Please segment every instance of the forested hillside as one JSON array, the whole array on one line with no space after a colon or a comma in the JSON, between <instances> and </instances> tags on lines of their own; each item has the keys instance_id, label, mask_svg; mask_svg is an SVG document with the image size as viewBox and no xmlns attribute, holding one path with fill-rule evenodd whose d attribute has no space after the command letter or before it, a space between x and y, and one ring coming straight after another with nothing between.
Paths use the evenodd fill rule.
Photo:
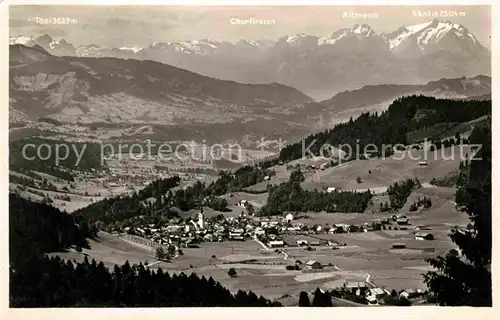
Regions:
<instances>
[{"instance_id":1,"label":"forested hillside","mask_svg":"<svg viewBox=\"0 0 500 320\"><path fill-rule=\"evenodd\" d=\"M302 212L311 211L318 212L322 211L331 212L364 212L373 195L368 191L364 192L335 191L330 193L318 191L308 191L301 188L300 183L304 181L304 177L300 169L292 172L289 181L278 185L269 187L269 196L266 204L262 209L263 215L276 215L288 211Z\"/></svg>"},{"instance_id":2,"label":"forested hillside","mask_svg":"<svg viewBox=\"0 0 500 320\"><path fill-rule=\"evenodd\" d=\"M491 101L469 101L445 99L437 99L432 97L418 96L411 96L397 99L389 106L388 110L380 114L374 114L364 113L355 120L340 124L329 130L308 136L302 141L288 146L281 150L279 159L286 162L304 157L303 148L312 145L309 149L312 154L319 155L322 146L328 144L338 148L343 145L350 145L354 153L350 156L356 158L357 145L362 153L366 145L376 145L379 157L384 151L387 157L391 152L382 146L401 144L407 145L409 141L408 136L417 131L443 124L458 124L470 121L486 115L491 115ZM437 139L438 137L432 136L428 139ZM350 151L346 146L343 151Z\"/></svg>"}]
</instances>

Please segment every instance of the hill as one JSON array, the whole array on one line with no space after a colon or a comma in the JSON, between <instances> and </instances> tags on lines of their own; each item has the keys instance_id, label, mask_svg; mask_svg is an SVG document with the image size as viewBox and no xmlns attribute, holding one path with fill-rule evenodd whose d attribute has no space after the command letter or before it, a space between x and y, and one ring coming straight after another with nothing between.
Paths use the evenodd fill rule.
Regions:
<instances>
[{"instance_id":1,"label":"hill","mask_svg":"<svg viewBox=\"0 0 500 320\"><path fill-rule=\"evenodd\" d=\"M153 125L160 130L164 127L171 128L187 127L185 140L191 139L195 134L190 135L190 131L214 132L221 131L226 140L235 137L241 139L246 132L245 128L255 128L260 121L275 121L277 126L286 125L286 121L279 120L283 114L293 113L305 103L312 102L311 98L293 88L276 83L264 84L246 84L215 79L157 62L145 60L128 60L113 58L94 58L60 57L53 56L38 46L32 48L13 44L10 49L10 107L12 111L9 119L11 123L39 121L41 118L50 119L52 123L73 125L115 128L135 126ZM229 128L240 126L241 130L223 130L225 124Z\"/></svg>"}]
</instances>

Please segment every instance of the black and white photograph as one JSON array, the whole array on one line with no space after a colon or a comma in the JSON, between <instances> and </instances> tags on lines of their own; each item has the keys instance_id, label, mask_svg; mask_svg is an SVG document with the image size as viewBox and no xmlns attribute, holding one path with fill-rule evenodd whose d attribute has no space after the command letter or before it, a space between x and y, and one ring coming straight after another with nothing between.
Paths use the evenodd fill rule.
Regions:
<instances>
[{"instance_id":1,"label":"black and white photograph","mask_svg":"<svg viewBox=\"0 0 500 320\"><path fill-rule=\"evenodd\" d=\"M2 61L7 96L1 96L8 139L3 146L8 173L8 214L4 214L4 266L9 308L96 308L301 307L384 307L493 307L492 246L492 62L493 8L489 5L428 5L390 3L375 5L258 4L145 4L20 4L7 0L8 21L3 21L9 44Z\"/></svg>"}]
</instances>

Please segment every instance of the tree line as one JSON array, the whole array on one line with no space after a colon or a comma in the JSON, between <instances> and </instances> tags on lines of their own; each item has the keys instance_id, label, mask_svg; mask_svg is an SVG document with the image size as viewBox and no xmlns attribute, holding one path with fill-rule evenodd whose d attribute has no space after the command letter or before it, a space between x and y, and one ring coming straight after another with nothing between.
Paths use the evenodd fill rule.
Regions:
<instances>
[{"instance_id":1,"label":"tree line","mask_svg":"<svg viewBox=\"0 0 500 320\"><path fill-rule=\"evenodd\" d=\"M315 190L311 191L305 190L301 188L300 183L304 181L304 177L300 169L291 173L289 181L276 185L269 185L268 190L269 194L266 205L261 209L262 215L277 215L287 211L304 212L311 211L318 212L322 211L331 212L363 212L370 202L372 195L370 191L362 192L336 191L329 193Z\"/></svg>"},{"instance_id":2,"label":"tree line","mask_svg":"<svg viewBox=\"0 0 500 320\"><path fill-rule=\"evenodd\" d=\"M273 162L265 162L257 165L250 165L244 166L238 169L233 173L225 171L220 172L218 179L210 184L206 189L206 194L211 195L218 196L226 194L230 192L236 192L241 191L245 188L264 181L266 176L271 177L276 174L273 170L268 168Z\"/></svg>"},{"instance_id":3,"label":"tree line","mask_svg":"<svg viewBox=\"0 0 500 320\"><path fill-rule=\"evenodd\" d=\"M115 265L112 271L108 270L102 262L97 263L93 258L90 263L87 257L80 263L62 260L59 256L30 259L30 264L21 269L10 269L11 288L10 295L10 307L17 307L263 307L282 306L279 302L266 300L263 296L258 297L255 293L239 290L235 295L212 278L199 277L194 272L189 276L183 273L177 274L170 274L159 268L155 271L141 264L131 266L127 260L122 266Z\"/></svg>"},{"instance_id":4,"label":"tree line","mask_svg":"<svg viewBox=\"0 0 500 320\"><path fill-rule=\"evenodd\" d=\"M416 178L408 178L398 182L396 182L387 189L387 192L389 196L390 204L392 209L397 210L401 209L403 207L411 193L415 188L420 188L422 183Z\"/></svg>"}]
</instances>

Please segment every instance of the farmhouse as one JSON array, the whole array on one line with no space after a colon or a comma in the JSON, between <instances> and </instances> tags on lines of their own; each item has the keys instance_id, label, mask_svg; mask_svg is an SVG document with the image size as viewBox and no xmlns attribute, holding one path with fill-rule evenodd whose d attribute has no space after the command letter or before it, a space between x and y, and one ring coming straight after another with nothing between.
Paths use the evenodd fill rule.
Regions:
<instances>
[{"instance_id":1,"label":"farmhouse","mask_svg":"<svg viewBox=\"0 0 500 320\"><path fill-rule=\"evenodd\" d=\"M406 245L403 243L394 243L392 246L393 249L402 249L406 248Z\"/></svg>"},{"instance_id":2,"label":"farmhouse","mask_svg":"<svg viewBox=\"0 0 500 320\"><path fill-rule=\"evenodd\" d=\"M243 240L244 242L244 230L242 229L234 229L229 232L229 240Z\"/></svg>"},{"instance_id":3,"label":"farmhouse","mask_svg":"<svg viewBox=\"0 0 500 320\"><path fill-rule=\"evenodd\" d=\"M314 240L310 241L309 245L312 246L320 246L321 244L322 243L318 240Z\"/></svg>"},{"instance_id":4,"label":"farmhouse","mask_svg":"<svg viewBox=\"0 0 500 320\"><path fill-rule=\"evenodd\" d=\"M268 243L270 247L275 248L280 247L284 247L284 241L279 240L275 240L273 241L269 241L269 243Z\"/></svg>"},{"instance_id":5,"label":"farmhouse","mask_svg":"<svg viewBox=\"0 0 500 320\"><path fill-rule=\"evenodd\" d=\"M409 223L409 219L405 216L401 216L403 217L399 217L396 221L397 224L400 225L407 225Z\"/></svg>"},{"instance_id":6,"label":"farmhouse","mask_svg":"<svg viewBox=\"0 0 500 320\"><path fill-rule=\"evenodd\" d=\"M417 232L415 235L415 240L434 240L434 236L430 233L426 232Z\"/></svg>"},{"instance_id":7,"label":"farmhouse","mask_svg":"<svg viewBox=\"0 0 500 320\"><path fill-rule=\"evenodd\" d=\"M333 229L332 227L329 231L330 234L337 233L346 233L349 231L350 225L346 224L342 224L338 223L340 224L334 224Z\"/></svg>"},{"instance_id":8,"label":"farmhouse","mask_svg":"<svg viewBox=\"0 0 500 320\"><path fill-rule=\"evenodd\" d=\"M408 288L410 289L406 289L399 292L399 297L402 298L411 299L417 297L419 294L420 293L416 290L412 288Z\"/></svg>"},{"instance_id":9,"label":"farmhouse","mask_svg":"<svg viewBox=\"0 0 500 320\"><path fill-rule=\"evenodd\" d=\"M248 203L248 201L246 200L240 200L238 204L238 206L245 208Z\"/></svg>"},{"instance_id":10,"label":"farmhouse","mask_svg":"<svg viewBox=\"0 0 500 320\"><path fill-rule=\"evenodd\" d=\"M257 227L254 232L256 236L257 235L263 235L265 234L265 230L261 229L263 228Z\"/></svg>"},{"instance_id":11,"label":"farmhouse","mask_svg":"<svg viewBox=\"0 0 500 320\"><path fill-rule=\"evenodd\" d=\"M328 187L327 189L327 193L331 193L335 191L336 191L336 187Z\"/></svg>"},{"instance_id":12,"label":"farmhouse","mask_svg":"<svg viewBox=\"0 0 500 320\"><path fill-rule=\"evenodd\" d=\"M297 240L297 245L300 246L307 246L308 244L307 240Z\"/></svg>"},{"instance_id":13,"label":"farmhouse","mask_svg":"<svg viewBox=\"0 0 500 320\"><path fill-rule=\"evenodd\" d=\"M378 301L380 299L387 295L387 293L381 288L377 288L379 287L375 288L372 288L367 291L365 295L365 297L370 303L374 303Z\"/></svg>"},{"instance_id":14,"label":"farmhouse","mask_svg":"<svg viewBox=\"0 0 500 320\"><path fill-rule=\"evenodd\" d=\"M321 269L324 267L319 262L312 260L311 260L306 263L305 269L310 269L308 270L315 269Z\"/></svg>"},{"instance_id":15,"label":"farmhouse","mask_svg":"<svg viewBox=\"0 0 500 320\"><path fill-rule=\"evenodd\" d=\"M352 280L348 280L344 283L344 287L354 293L355 292L358 290L366 290L368 287L366 283L367 282L361 281Z\"/></svg>"}]
</instances>

